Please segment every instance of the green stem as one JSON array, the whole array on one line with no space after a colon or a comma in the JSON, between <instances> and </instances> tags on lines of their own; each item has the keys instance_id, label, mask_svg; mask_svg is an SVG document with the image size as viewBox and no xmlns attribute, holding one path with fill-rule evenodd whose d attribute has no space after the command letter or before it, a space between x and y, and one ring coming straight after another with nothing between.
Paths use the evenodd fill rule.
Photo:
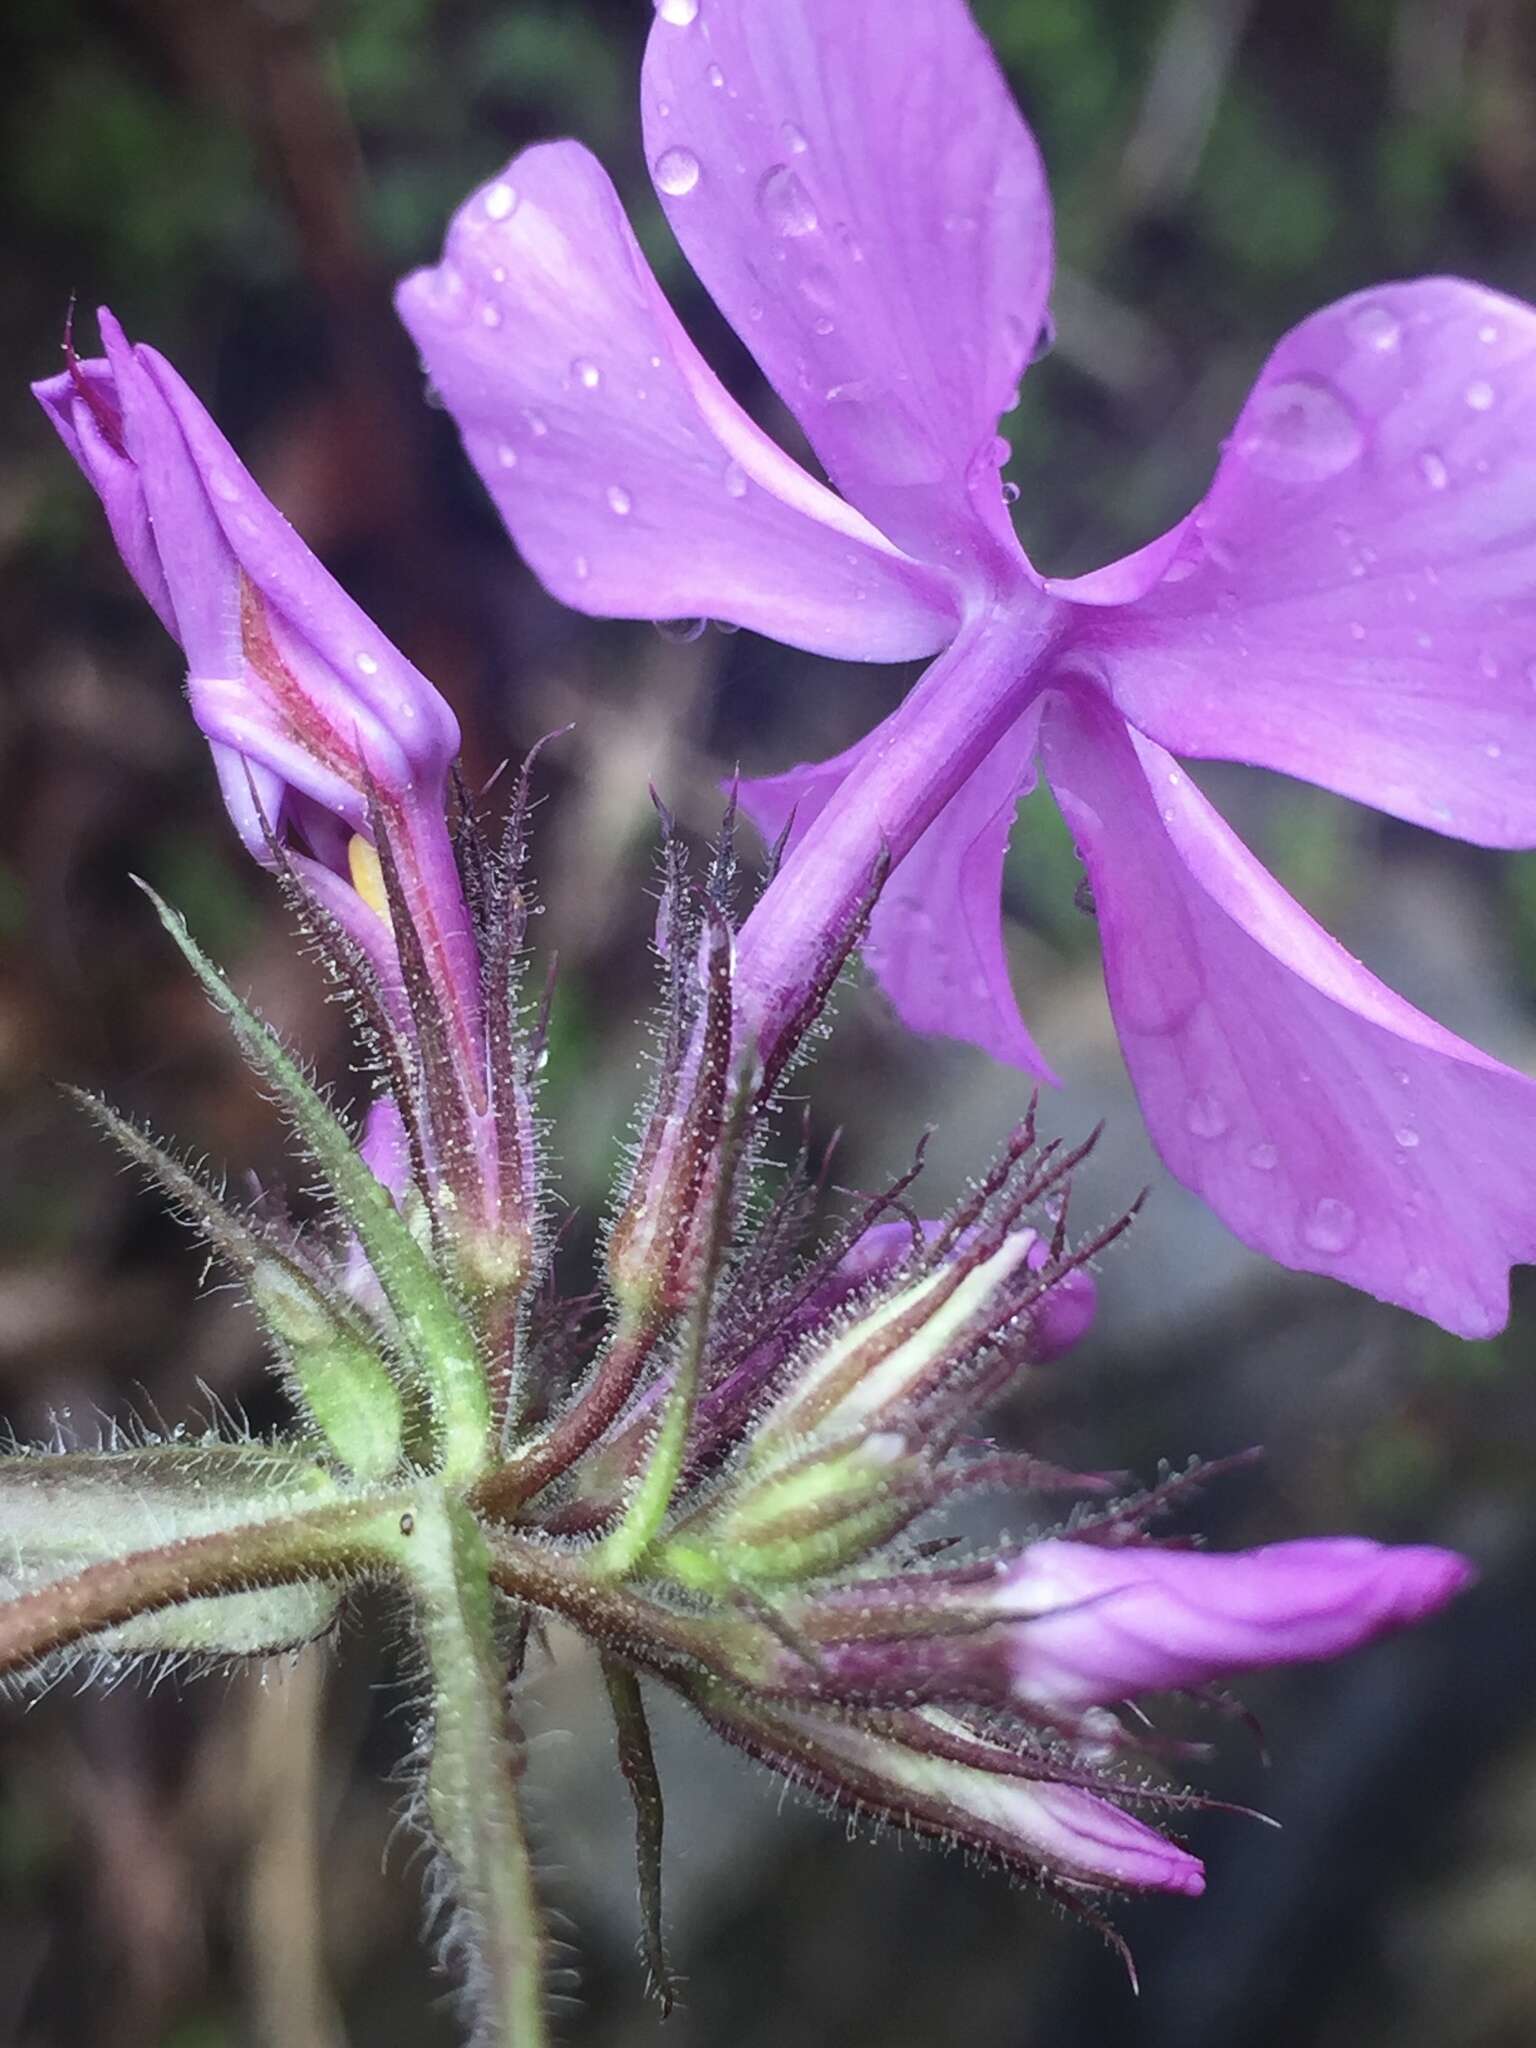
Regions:
<instances>
[{"instance_id":1,"label":"green stem","mask_svg":"<svg viewBox=\"0 0 1536 2048\"><path fill-rule=\"evenodd\" d=\"M516 1788L520 1760L507 1709L505 1666L496 1643L489 1555L471 1511L436 1488L418 1488L409 1525L403 1523L397 1556L413 1597L431 1675L433 1730L426 1796L432 1826L453 1868L457 1901L472 1943L471 1991L478 2010L478 2048L542 2048L546 2040L542 1978L545 1945Z\"/></svg>"},{"instance_id":2,"label":"green stem","mask_svg":"<svg viewBox=\"0 0 1536 2048\"><path fill-rule=\"evenodd\" d=\"M21 1668L93 1634L196 1598L322 1579L347 1579L377 1566L393 1532L397 1544L400 1509L410 1498L374 1495L259 1522L249 1522L103 1560L0 1604L0 1673Z\"/></svg>"}]
</instances>

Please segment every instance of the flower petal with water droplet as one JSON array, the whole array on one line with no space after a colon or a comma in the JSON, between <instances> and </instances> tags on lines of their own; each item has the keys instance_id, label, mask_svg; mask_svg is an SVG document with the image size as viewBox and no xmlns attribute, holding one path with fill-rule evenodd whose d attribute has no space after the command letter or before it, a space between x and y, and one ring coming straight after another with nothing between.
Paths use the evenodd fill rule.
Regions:
<instances>
[{"instance_id":1,"label":"flower petal with water droplet","mask_svg":"<svg viewBox=\"0 0 1536 2048\"><path fill-rule=\"evenodd\" d=\"M471 198L454 219L442 265L404 281L398 305L487 489L531 566L559 599L595 616L719 617L825 653L880 660L932 652L954 633L959 605L946 575L913 562L770 441L730 398L683 332L644 261L607 175L582 147L565 142L527 150L489 189L514 184L519 204L505 220L488 220L484 198ZM474 314L493 301L501 317L493 329ZM445 269L460 282L450 295L437 282ZM654 33L687 41L661 20Z\"/></svg>"},{"instance_id":2,"label":"flower petal with water droplet","mask_svg":"<svg viewBox=\"0 0 1536 2048\"><path fill-rule=\"evenodd\" d=\"M980 520L1008 538L995 484L977 509L967 499L968 466L1009 404L1043 323L1051 269L1050 209L1037 150L964 0L929 0L903 7L894 33L890 0L711 0L700 22L731 92L716 89L688 38L657 23L648 42L642 98L647 149L673 227L700 276L801 424L837 486L901 545L926 557ZM683 147L703 166L696 188L681 195L659 167ZM808 356L819 368L808 385L801 374Z\"/></svg>"},{"instance_id":3,"label":"flower petal with water droplet","mask_svg":"<svg viewBox=\"0 0 1536 2048\"><path fill-rule=\"evenodd\" d=\"M1112 567L1050 588L1086 606L1078 643L1108 677L1117 704L1136 726L1178 753L1278 768L1415 822L1487 845L1536 844L1536 721L1522 671L1536 647L1536 310L1462 281L1439 279L1382 288L1314 315L1278 346L1242 415L1206 501L1172 536Z\"/></svg>"},{"instance_id":4,"label":"flower petal with water droplet","mask_svg":"<svg viewBox=\"0 0 1536 2048\"><path fill-rule=\"evenodd\" d=\"M1246 1242L1286 1265L1326 1273L1433 1318L1462 1336L1488 1336L1508 1317L1508 1267L1536 1259L1536 1084L1454 1037L1383 986L1312 921L1250 854L1160 748L1126 729L1097 690L1082 686L1052 698L1043 725L1045 766L1088 868L1097 902L1110 1000L1144 1115L1165 1162ZM1215 1135L1188 1112L1191 1102L1220 1103L1226 1123ZM1410 1120L1417 1142L1406 1147L1398 1136Z\"/></svg>"}]
</instances>

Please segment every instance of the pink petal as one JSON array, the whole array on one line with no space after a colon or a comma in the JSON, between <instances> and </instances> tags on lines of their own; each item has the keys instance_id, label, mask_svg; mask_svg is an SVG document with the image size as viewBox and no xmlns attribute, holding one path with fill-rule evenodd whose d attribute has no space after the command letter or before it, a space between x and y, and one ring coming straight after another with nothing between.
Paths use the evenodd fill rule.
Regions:
<instances>
[{"instance_id":1,"label":"pink petal","mask_svg":"<svg viewBox=\"0 0 1536 2048\"><path fill-rule=\"evenodd\" d=\"M1139 728L1178 753L1271 766L1468 840L1507 847L1536 844L1536 309L1470 284L1439 279L1363 293L1314 315L1279 344L1243 410L1207 499L1182 527L1123 563L1052 589L1102 610L1086 614L1077 644L1101 666L1121 710Z\"/></svg>"},{"instance_id":2,"label":"pink petal","mask_svg":"<svg viewBox=\"0 0 1536 2048\"><path fill-rule=\"evenodd\" d=\"M1284 893L1161 748L1127 729L1094 691L1055 696L1044 719L1045 764L1089 870L1101 925L1110 1002L1144 1115L1166 1164L1246 1242L1288 1266L1330 1274L1469 1336L1488 1336L1508 1319L1508 1267L1536 1258L1536 1085L1440 1028L1378 982Z\"/></svg>"},{"instance_id":3,"label":"pink petal","mask_svg":"<svg viewBox=\"0 0 1536 2048\"><path fill-rule=\"evenodd\" d=\"M1057 1079L1025 1026L1013 992L1002 928L1001 893L1007 846L1019 799L1033 785L1033 717L990 752L898 864L871 918L862 957L908 1029L961 1039L1054 1085ZM883 743L880 731L832 760L743 784L740 801L768 840L774 840L794 818L788 846L793 849L860 758Z\"/></svg>"},{"instance_id":4,"label":"pink petal","mask_svg":"<svg viewBox=\"0 0 1536 2048\"><path fill-rule=\"evenodd\" d=\"M920 554L955 527L975 527L966 492L974 463L987 488L981 512L1011 545L991 444L1041 328L1052 269L1050 206L1038 153L989 48L958 0L785 0L707 0L685 24L660 11L647 47L642 96L646 149L664 207L691 263L801 423L836 485L886 531Z\"/></svg>"},{"instance_id":5,"label":"pink petal","mask_svg":"<svg viewBox=\"0 0 1536 2048\"><path fill-rule=\"evenodd\" d=\"M1341 1538L1287 1543L1231 1554L1177 1550L1148 1545L1113 1548L1056 1539L1033 1544L1021 1553L1000 1580L992 1604L1018 1623L1013 1639L1015 1682L1021 1699L1049 1707L1083 1708L1129 1698L1140 1692L1190 1688L1266 1666L1328 1659L1430 1616L1471 1581L1473 1567L1455 1553L1429 1547L1387 1547L1363 1539Z\"/></svg>"},{"instance_id":6,"label":"pink petal","mask_svg":"<svg viewBox=\"0 0 1536 2048\"><path fill-rule=\"evenodd\" d=\"M441 264L404 280L397 307L462 434L469 454L526 560L559 600L594 616L722 618L821 653L889 661L932 652L954 634L958 609L947 577L914 563L765 437L730 398L681 329L640 252L608 176L585 149L568 142L530 148L454 216Z\"/></svg>"}]
</instances>

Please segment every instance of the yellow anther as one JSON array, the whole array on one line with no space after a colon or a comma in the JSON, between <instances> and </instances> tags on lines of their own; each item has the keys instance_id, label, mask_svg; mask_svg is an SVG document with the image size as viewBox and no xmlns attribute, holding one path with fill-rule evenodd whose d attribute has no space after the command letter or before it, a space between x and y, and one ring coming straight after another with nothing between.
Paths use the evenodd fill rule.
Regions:
<instances>
[{"instance_id":1,"label":"yellow anther","mask_svg":"<svg viewBox=\"0 0 1536 2048\"><path fill-rule=\"evenodd\" d=\"M378 854L374 846L359 834L354 834L349 842L348 859L351 880L356 891L368 907L387 924L392 923Z\"/></svg>"}]
</instances>

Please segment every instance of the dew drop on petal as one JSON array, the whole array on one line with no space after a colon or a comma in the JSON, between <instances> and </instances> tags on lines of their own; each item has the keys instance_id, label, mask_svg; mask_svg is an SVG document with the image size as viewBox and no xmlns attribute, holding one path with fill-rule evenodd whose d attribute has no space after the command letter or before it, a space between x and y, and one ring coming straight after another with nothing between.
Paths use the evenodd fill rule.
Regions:
<instances>
[{"instance_id":1,"label":"dew drop on petal","mask_svg":"<svg viewBox=\"0 0 1536 2048\"><path fill-rule=\"evenodd\" d=\"M629 491L619 484L611 484L606 491L607 502L615 516L627 516L632 509L633 500Z\"/></svg>"},{"instance_id":2,"label":"dew drop on petal","mask_svg":"<svg viewBox=\"0 0 1536 2048\"><path fill-rule=\"evenodd\" d=\"M1055 347L1057 338L1056 323L1051 313L1047 311L1036 334L1028 355L1028 363L1032 366L1045 359Z\"/></svg>"},{"instance_id":3,"label":"dew drop on petal","mask_svg":"<svg viewBox=\"0 0 1536 2048\"><path fill-rule=\"evenodd\" d=\"M512 185L503 181L492 185L484 196L484 212L489 219L499 222L507 220L515 212L518 202L518 194Z\"/></svg>"},{"instance_id":4,"label":"dew drop on petal","mask_svg":"<svg viewBox=\"0 0 1536 2048\"><path fill-rule=\"evenodd\" d=\"M660 20L674 26L686 27L691 25L697 20L700 10L700 0L654 0L655 13Z\"/></svg>"},{"instance_id":5,"label":"dew drop on petal","mask_svg":"<svg viewBox=\"0 0 1536 2048\"><path fill-rule=\"evenodd\" d=\"M698 158L690 149L678 146L667 149L657 160L653 168L656 184L663 193L672 196L684 196L692 192L699 183L702 168Z\"/></svg>"},{"instance_id":6,"label":"dew drop on petal","mask_svg":"<svg viewBox=\"0 0 1536 2048\"><path fill-rule=\"evenodd\" d=\"M835 323L829 315L821 315L814 323L814 332L819 337L825 338L831 336L835 331Z\"/></svg>"},{"instance_id":7,"label":"dew drop on petal","mask_svg":"<svg viewBox=\"0 0 1536 2048\"><path fill-rule=\"evenodd\" d=\"M209 474L209 484L214 494L226 503L237 503L241 495L240 486L228 473L218 469L212 469Z\"/></svg>"},{"instance_id":8,"label":"dew drop on petal","mask_svg":"<svg viewBox=\"0 0 1536 2048\"><path fill-rule=\"evenodd\" d=\"M355 658L356 666L362 674L371 676L377 673L379 668L378 660L372 655L365 651L357 651Z\"/></svg>"},{"instance_id":9,"label":"dew drop on petal","mask_svg":"<svg viewBox=\"0 0 1536 2048\"><path fill-rule=\"evenodd\" d=\"M1495 402L1495 393L1492 385L1485 380L1479 379L1470 383L1466 388L1464 394L1465 401L1469 408L1478 412L1490 411Z\"/></svg>"},{"instance_id":10,"label":"dew drop on petal","mask_svg":"<svg viewBox=\"0 0 1536 2048\"><path fill-rule=\"evenodd\" d=\"M1497 344L1500 338L1500 331L1497 325L1491 322L1481 324L1478 330L1478 340L1486 346L1493 346Z\"/></svg>"},{"instance_id":11,"label":"dew drop on petal","mask_svg":"<svg viewBox=\"0 0 1536 2048\"><path fill-rule=\"evenodd\" d=\"M674 644L689 644L699 639L706 630L708 622L705 618L658 620L654 622L655 629L663 639Z\"/></svg>"},{"instance_id":12,"label":"dew drop on petal","mask_svg":"<svg viewBox=\"0 0 1536 2048\"><path fill-rule=\"evenodd\" d=\"M1247 1156L1249 1165L1256 1171L1267 1173L1275 1171L1279 1161L1278 1149L1270 1142L1261 1142L1250 1149Z\"/></svg>"},{"instance_id":13,"label":"dew drop on petal","mask_svg":"<svg viewBox=\"0 0 1536 2048\"><path fill-rule=\"evenodd\" d=\"M809 235L819 227L819 218L809 193L799 175L786 165L780 164L773 167L765 174L758 188L758 205L769 226L779 235L794 238Z\"/></svg>"},{"instance_id":14,"label":"dew drop on petal","mask_svg":"<svg viewBox=\"0 0 1536 2048\"><path fill-rule=\"evenodd\" d=\"M1371 303L1360 308L1352 317L1349 323L1350 337L1359 347L1381 353L1388 353L1397 347L1401 338L1401 324L1388 308L1378 303Z\"/></svg>"},{"instance_id":15,"label":"dew drop on petal","mask_svg":"<svg viewBox=\"0 0 1536 2048\"><path fill-rule=\"evenodd\" d=\"M1309 1246L1320 1252L1336 1254L1347 1250L1356 1237L1356 1214L1350 1205L1336 1198L1324 1197L1315 1204L1303 1227L1303 1236Z\"/></svg>"},{"instance_id":16,"label":"dew drop on petal","mask_svg":"<svg viewBox=\"0 0 1536 2048\"><path fill-rule=\"evenodd\" d=\"M1012 506L1017 503L1021 495L1021 487L1015 482L1008 480L1003 483L1002 494L1005 505Z\"/></svg>"},{"instance_id":17,"label":"dew drop on petal","mask_svg":"<svg viewBox=\"0 0 1536 2048\"><path fill-rule=\"evenodd\" d=\"M724 477L725 487L728 495L734 499L741 499L747 494L748 480L745 470L734 461L727 465Z\"/></svg>"},{"instance_id":18,"label":"dew drop on petal","mask_svg":"<svg viewBox=\"0 0 1536 2048\"><path fill-rule=\"evenodd\" d=\"M718 63L711 63L708 67L706 73L707 82L715 89L722 89L725 84L725 74Z\"/></svg>"},{"instance_id":19,"label":"dew drop on petal","mask_svg":"<svg viewBox=\"0 0 1536 2048\"><path fill-rule=\"evenodd\" d=\"M578 579L583 581L587 579L590 573L590 566L587 556L578 554L575 560L574 565L575 573Z\"/></svg>"},{"instance_id":20,"label":"dew drop on petal","mask_svg":"<svg viewBox=\"0 0 1536 2048\"><path fill-rule=\"evenodd\" d=\"M1430 488L1438 491L1445 489L1449 481L1449 474L1445 461L1437 451L1430 449L1422 452L1416 461L1421 477Z\"/></svg>"},{"instance_id":21,"label":"dew drop on petal","mask_svg":"<svg viewBox=\"0 0 1536 2048\"><path fill-rule=\"evenodd\" d=\"M549 432L549 427L547 422L541 414L533 410L529 410L524 414L531 436L536 439L541 439L547 436Z\"/></svg>"},{"instance_id":22,"label":"dew drop on petal","mask_svg":"<svg viewBox=\"0 0 1536 2048\"><path fill-rule=\"evenodd\" d=\"M1350 638L1357 642L1363 642L1367 636L1367 629L1361 621L1352 621L1349 627Z\"/></svg>"},{"instance_id":23,"label":"dew drop on petal","mask_svg":"<svg viewBox=\"0 0 1536 2048\"><path fill-rule=\"evenodd\" d=\"M1364 436L1352 409L1332 386L1318 378L1296 377L1263 387L1253 398L1237 442L1238 450L1257 471L1282 483L1309 484L1326 480L1352 465L1363 452Z\"/></svg>"},{"instance_id":24,"label":"dew drop on petal","mask_svg":"<svg viewBox=\"0 0 1536 2048\"><path fill-rule=\"evenodd\" d=\"M1395 1144L1403 1150L1410 1150L1418 1146L1420 1140L1418 1131L1414 1127L1405 1125L1396 1129L1393 1134Z\"/></svg>"},{"instance_id":25,"label":"dew drop on petal","mask_svg":"<svg viewBox=\"0 0 1536 2048\"><path fill-rule=\"evenodd\" d=\"M507 442L502 442L497 444L496 453L496 458L500 468L511 469L517 466L518 458L515 448Z\"/></svg>"},{"instance_id":26,"label":"dew drop on petal","mask_svg":"<svg viewBox=\"0 0 1536 2048\"><path fill-rule=\"evenodd\" d=\"M1204 1139L1215 1139L1223 1135L1229 1127L1229 1118L1224 1105L1213 1093L1202 1092L1189 1097L1185 1110L1185 1125L1192 1135Z\"/></svg>"},{"instance_id":27,"label":"dew drop on petal","mask_svg":"<svg viewBox=\"0 0 1536 2048\"><path fill-rule=\"evenodd\" d=\"M487 302L481 306L480 317L483 325L489 329L496 329L501 325L503 317L500 308L493 303Z\"/></svg>"},{"instance_id":28,"label":"dew drop on petal","mask_svg":"<svg viewBox=\"0 0 1536 2048\"><path fill-rule=\"evenodd\" d=\"M576 358L570 365L571 378L587 391L597 390L601 382L601 371L595 363L586 358Z\"/></svg>"},{"instance_id":29,"label":"dew drop on petal","mask_svg":"<svg viewBox=\"0 0 1536 2048\"><path fill-rule=\"evenodd\" d=\"M780 128L780 136L786 149L793 155L802 155L808 151L809 146L806 136L795 123L786 121Z\"/></svg>"}]
</instances>

